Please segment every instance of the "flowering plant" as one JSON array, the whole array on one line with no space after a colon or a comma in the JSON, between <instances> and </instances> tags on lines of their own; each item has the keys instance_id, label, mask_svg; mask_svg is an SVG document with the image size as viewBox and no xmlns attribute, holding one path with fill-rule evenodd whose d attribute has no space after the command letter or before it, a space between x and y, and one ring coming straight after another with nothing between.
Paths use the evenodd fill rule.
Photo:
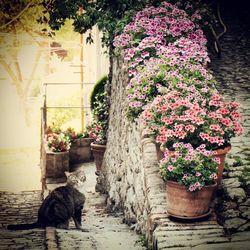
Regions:
<instances>
[{"instance_id":1,"label":"flowering plant","mask_svg":"<svg viewBox=\"0 0 250 250\"><path fill-rule=\"evenodd\" d=\"M64 152L69 150L71 145L70 138L63 133L58 134L54 133L51 133L47 135L47 145L49 149L53 152Z\"/></svg>"},{"instance_id":2,"label":"flowering plant","mask_svg":"<svg viewBox=\"0 0 250 250\"><path fill-rule=\"evenodd\" d=\"M202 47L204 47L206 43L206 39L202 31L196 23L201 17L197 14L192 16L192 21L186 12L178 8L178 7L167 2L163 2L160 7L148 7L138 12L133 19L133 21L126 25L123 33L115 37L114 42L114 46L117 48L121 48L125 49L125 60L129 61L132 68L144 63L145 60L150 57L154 57L159 46L165 46L169 43L171 43L182 37L186 37Z\"/></svg>"},{"instance_id":3,"label":"flowering plant","mask_svg":"<svg viewBox=\"0 0 250 250\"><path fill-rule=\"evenodd\" d=\"M46 135L53 134L53 133L58 134L62 133L62 129L60 127L56 126L52 125L54 126L48 126L46 129L45 133Z\"/></svg>"},{"instance_id":4,"label":"flowering plant","mask_svg":"<svg viewBox=\"0 0 250 250\"><path fill-rule=\"evenodd\" d=\"M215 90L215 81L211 74L198 62L206 57L195 54L199 51L192 50L192 43L188 43L185 38L181 40L185 40L185 42L184 52L180 53L181 49L175 49L174 51L172 44L167 49L163 49L158 53L161 53L161 58L152 58L146 63L144 67L139 68L138 71L133 78L132 77L127 87L128 99L129 103L128 112L128 117L132 120L138 117L148 103L149 103L157 96L175 90L183 93L183 95L188 95L193 92L199 92L201 95L209 97ZM185 48L190 44L189 52L185 52ZM179 44L182 42L178 40Z\"/></svg>"},{"instance_id":5,"label":"flowering plant","mask_svg":"<svg viewBox=\"0 0 250 250\"><path fill-rule=\"evenodd\" d=\"M189 191L201 190L203 186L213 184L217 178L217 166L221 159L214 157L212 152L205 149L205 145L201 144L198 148L194 149L191 144L175 143L173 146L174 152L170 153L170 152L166 150L164 158L160 161L160 173L164 180L166 181L170 180L171 181L177 182L181 185L186 186Z\"/></svg>"},{"instance_id":6,"label":"flowering plant","mask_svg":"<svg viewBox=\"0 0 250 250\"><path fill-rule=\"evenodd\" d=\"M106 144L107 139L106 136L106 131L103 127L103 124L99 122L94 121L89 125L87 126L86 131L88 131L89 137L95 140L94 142L97 144Z\"/></svg>"},{"instance_id":7,"label":"flowering plant","mask_svg":"<svg viewBox=\"0 0 250 250\"><path fill-rule=\"evenodd\" d=\"M165 95L156 97L150 106L143 112L142 117L145 127L143 133L154 137L157 143L161 144L165 147L170 148L177 142L191 143L195 148L202 144L205 144L207 149L211 150L226 147L230 142L231 137L242 133L242 128L239 122L241 118L240 114L237 110L240 104L236 102L225 102L219 94L213 94L211 98L206 98L199 94L199 92L190 93L189 95L185 96L180 92L176 91L172 91Z\"/></svg>"},{"instance_id":8,"label":"flowering plant","mask_svg":"<svg viewBox=\"0 0 250 250\"><path fill-rule=\"evenodd\" d=\"M65 136L69 138L72 143L75 139L79 138L78 137L78 134L76 132L74 128L68 127L70 128L68 128L63 132Z\"/></svg>"}]
</instances>

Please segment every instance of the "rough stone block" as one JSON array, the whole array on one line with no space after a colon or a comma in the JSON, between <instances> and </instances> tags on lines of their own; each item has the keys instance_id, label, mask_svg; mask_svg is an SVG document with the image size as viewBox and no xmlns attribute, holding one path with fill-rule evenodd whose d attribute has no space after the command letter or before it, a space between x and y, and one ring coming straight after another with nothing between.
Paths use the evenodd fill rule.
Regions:
<instances>
[{"instance_id":1,"label":"rough stone block","mask_svg":"<svg viewBox=\"0 0 250 250\"><path fill-rule=\"evenodd\" d=\"M222 186L226 188L226 189L233 188L237 188L241 186L241 184L238 179L239 178L230 178L222 180Z\"/></svg>"},{"instance_id":2,"label":"rough stone block","mask_svg":"<svg viewBox=\"0 0 250 250\"><path fill-rule=\"evenodd\" d=\"M230 198L230 199L235 200L238 202L243 202L246 198L246 194L243 188L228 188L227 191L227 193Z\"/></svg>"},{"instance_id":3,"label":"rough stone block","mask_svg":"<svg viewBox=\"0 0 250 250\"><path fill-rule=\"evenodd\" d=\"M240 211L231 209L227 210L222 213L223 217L227 218L226 219L238 217L240 215Z\"/></svg>"},{"instance_id":4,"label":"rough stone block","mask_svg":"<svg viewBox=\"0 0 250 250\"><path fill-rule=\"evenodd\" d=\"M245 224L248 221L240 218L234 218L226 220L224 226L227 230L232 231L238 230L237 229L241 226Z\"/></svg>"}]
</instances>

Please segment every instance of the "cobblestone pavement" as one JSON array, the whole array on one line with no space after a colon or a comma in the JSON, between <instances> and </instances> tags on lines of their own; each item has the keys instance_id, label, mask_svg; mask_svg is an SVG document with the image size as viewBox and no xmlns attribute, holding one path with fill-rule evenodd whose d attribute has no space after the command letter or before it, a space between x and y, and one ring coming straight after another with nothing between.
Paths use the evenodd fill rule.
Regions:
<instances>
[{"instance_id":1,"label":"cobblestone pavement","mask_svg":"<svg viewBox=\"0 0 250 250\"><path fill-rule=\"evenodd\" d=\"M42 196L41 191L26 191L17 193L7 192L0 192L0 249L45 249L45 231L40 229L21 231L9 231L5 228L8 224L23 223L30 223L34 222L34 218L36 218L38 210L42 200Z\"/></svg>"},{"instance_id":2,"label":"cobblestone pavement","mask_svg":"<svg viewBox=\"0 0 250 250\"><path fill-rule=\"evenodd\" d=\"M83 226L86 232L76 230L73 221L71 221L69 230L64 230L52 228L30 230L14 231L9 231L5 229L8 224L23 223L30 223L34 222L40 205L42 200L41 192L35 191L14 193L6 192L0 192L0 249L59 249L63 250L76 249L93 250L91 249L102 250L141 250L145 249L142 245L142 239L123 222L123 218L120 214L112 215L108 214L105 209L105 205L106 197L95 192L95 187L96 177L94 173L95 168L93 163L87 163L82 166L85 170L87 179L85 187L86 189L86 204L83 211ZM47 188L52 189L59 185L49 184Z\"/></svg>"}]
</instances>

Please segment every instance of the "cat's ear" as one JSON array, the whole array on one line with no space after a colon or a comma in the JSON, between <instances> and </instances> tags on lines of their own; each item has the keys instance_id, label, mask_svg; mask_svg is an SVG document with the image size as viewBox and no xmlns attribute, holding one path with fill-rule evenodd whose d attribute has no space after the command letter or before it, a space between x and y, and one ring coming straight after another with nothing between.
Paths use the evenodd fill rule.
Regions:
<instances>
[{"instance_id":1,"label":"cat's ear","mask_svg":"<svg viewBox=\"0 0 250 250\"><path fill-rule=\"evenodd\" d=\"M71 174L67 171L64 172L66 176L67 177Z\"/></svg>"}]
</instances>

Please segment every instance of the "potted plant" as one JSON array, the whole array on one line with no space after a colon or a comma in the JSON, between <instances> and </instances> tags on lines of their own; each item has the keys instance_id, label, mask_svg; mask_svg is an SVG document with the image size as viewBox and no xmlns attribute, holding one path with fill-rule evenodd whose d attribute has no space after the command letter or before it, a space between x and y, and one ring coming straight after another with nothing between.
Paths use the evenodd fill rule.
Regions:
<instances>
[{"instance_id":1,"label":"potted plant","mask_svg":"<svg viewBox=\"0 0 250 250\"><path fill-rule=\"evenodd\" d=\"M96 172L95 170L96 175L99 175L101 170L102 164L103 159L106 148L106 144L107 140L106 135L106 130L103 128L101 123L95 122L92 125L92 130L90 134L90 136L95 140L90 144L91 146L91 150L92 150L96 166Z\"/></svg>"},{"instance_id":2,"label":"potted plant","mask_svg":"<svg viewBox=\"0 0 250 250\"><path fill-rule=\"evenodd\" d=\"M46 148L46 156L45 163L46 161L45 173L45 177L48 178L56 178L54 179L65 177L64 173L65 171L69 171L69 153L70 145L71 145L69 137L62 133L54 133L49 132L46 136L45 140Z\"/></svg>"},{"instance_id":3,"label":"potted plant","mask_svg":"<svg viewBox=\"0 0 250 250\"><path fill-rule=\"evenodd\" d=\"M70 138L71 144L70 150L69 151L69 155L70 163L74 164L79 163L87 162L91 160L92 158L92 153L90 149L90 145L94 140L92 137L91 139L87 130L83 132L79 132L77 133L74 128L70 128L70 127L63 133L66 135Z\"/></svg>"},{"instance_id":4,"label":"potted plant","mask_svg":"<svg viewBox=\"0 0 250 250\"><path fill-rule=\"evenodd\" d=\"M91 148L95 160L96 168L96 175L99 175L100 173L103 159L106 148L107 138L108 122L109 112L109 108L108 95L106 89L107 80L107 76L103 76L96 84L92 92L90 101L91 105L91 110L94 116L94 121L89 127L89 136L95 140L91 144Z\"/></svg>"},{"instance_id":5,"label":"potted plant","mask_svg":"<svg viewBox=\"0 0 250 250\"><path fill-rule=\"evenodd\" d=\"M164 157L160 162L160 173L166 183L167 207L167 211L172 217L192 219L201 218L207 216L211 211L209 207L215 189L217 185L215 181L217 178L217 165L220 160L214 157L212 151L207 151L204 144L194 149L191 144L187 144L180 142L182 143L175 143L173 146L174 151L166 151Z\"/></svg>"},{"instance_id":6,"label":"potted plant","mask_svg":"<svg viewBox=\"0 0 250 250\"><path fill-rule=\"evenodd\" d=\"M178 91L172 91L167 94L155 98L151 105L146 108L142 115L143 122L145 127L144 134L149 135L154 137L157 143L161 145L165 149L172 149L175 142L190 143L195 149L204 143L208 150L213 150L213 154L220 157L221 159L218 169L218 178L217 183L221 180L225 155L230 149L230 139L234 136L242 133L242 128L239 122L241 118L240 113L236 110L239 108L239 104L235 102L225 102L219 94L215 93L210 94L212 98L208 98L199 94L199 92L194 92L184 96L183 93Z\"/></svg>"}]
</instances>

